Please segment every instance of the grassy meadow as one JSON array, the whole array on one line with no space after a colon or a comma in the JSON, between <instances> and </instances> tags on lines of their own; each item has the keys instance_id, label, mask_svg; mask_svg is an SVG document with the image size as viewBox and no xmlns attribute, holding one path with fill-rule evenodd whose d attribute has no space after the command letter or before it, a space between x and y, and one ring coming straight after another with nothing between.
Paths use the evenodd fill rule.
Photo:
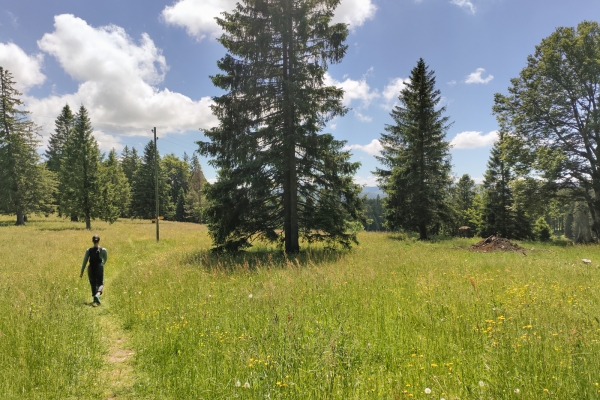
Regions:
<instances>
[{"instance_id":1,"label":"grassy meadow","mask_svg":"<svg viewBox=\"0 0 600 400\"><path fill-rule=\"evenodd\" d=\"M531 250L525 256L519 253L474 253L464 249L478 239L441 240L423 243L383 233L360 233L360 245L348 252L331 252L317 246L307 247L296 257L289 257L262 245L238 257L211 255L210 243L205 226L161 221L161 242L156 244L154 226L147 221L121 220L112 225L94 221L91 233L78 223L35 217L24 227L16 227L4 216L0 221L0 397L4 399L418 399L599 399L600 393L600 247L520 243ZM87 277L79 278L80 264L93 234L99 234L110 255L105 271L106 286L101 307L92 307ZM124 335L132 351L128 376L116 375L107 354L120 345L113 339ZM581 258L592 259L592 264L582 264Z\"/></svg>"}]
</instances>

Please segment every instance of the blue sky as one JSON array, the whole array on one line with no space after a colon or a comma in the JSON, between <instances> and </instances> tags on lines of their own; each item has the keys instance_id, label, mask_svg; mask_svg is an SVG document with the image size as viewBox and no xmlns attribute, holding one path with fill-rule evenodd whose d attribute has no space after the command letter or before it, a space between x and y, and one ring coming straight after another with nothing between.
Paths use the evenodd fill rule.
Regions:
<instances>
[{"instance_id":1,"label":"blue sky","mask_svg":"<svg viewBox=\"0 0 600 400\"><path fill-rule=\"evenodd\" d=\"M218 72L216 61L226 53L214 39L220 33L213 19L221 10L231 10L236 0L117 0L90 1L72 0L5 0L0 3L0 65L13 73L34 119L41 125L45 139L53 129L54 120L66 102L76 109L81 103L89 109L97 139L104 150L135 146L140 151L151 137L151 127L158 127L160 153L191 154L196 148L194 142L203 138L197 128L213 126L216 122L209 109L210 97L220 94L208 77ZM371 172L376 168L377 141L385 125L392 122L389 113L405 80L421 56L434 72L450 118L454 123L446 137L454 146L452 153L453 172L458 176L468 172L474 178L482 178L498 124L491 113L494 92L506 93L511 78L516 77L537 44L560 26L575 26L583 20L599 20L600 2L596 0L343 0L336 13L336 21L350 23L349 51L341 63L330 67L327 81L346 89L344 101L352 109L345 117L332 121L327 131L346 141L356 160L363 162L355 181L365 184L376 185ZM205 160L201 160L208 178L217 176Z\"/></svg>"}]
</instances>

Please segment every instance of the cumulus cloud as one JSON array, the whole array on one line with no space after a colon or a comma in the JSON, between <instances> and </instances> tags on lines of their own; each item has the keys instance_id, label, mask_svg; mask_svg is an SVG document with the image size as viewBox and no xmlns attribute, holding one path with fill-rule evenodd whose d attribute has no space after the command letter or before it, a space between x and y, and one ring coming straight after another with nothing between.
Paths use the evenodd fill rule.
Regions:
<instances>
[{"instance_id":1,"label":"cumulus cloud","mask_svg":"<svg viewBox=\"0 0 600 400\"><path fill-rule=\"evenodd\" d=\"M98 143L100 149L105 151L109 151L114 148L117 151L121 151L124 146L121 142L120 138L118 136L107 134L100 130L94 130L93 135Z\"/></svg>"},{"instance_id":2,"label":"cumulus cloud","mask_svg":"<svg viewBox=\"0 0 600 400\"><path fill-rule=\"evenodd\" d=\"M379 92L375 89L372 89L366 81L366 77L370 73L371 69L359 80L354 80L344 75L345 80L339 81L332 77L327 72L325 75L324 84L328 86L334 86L342 88L344 91L344 96L342 102L344 106L349 106L354 102L359 102L358 109L363 109L368 107L372 101L380 96ZM364 115L356 109L354 113L359 120L363 122L370 122L372 118Z\"/></svg>"},{"instance_id":3,"label":"cumulus cloud","mask_svg":"<svg viewBox=\"0 0 600 400\"><path fill-rule=\"evenodd\" d=\"M374 18L377 9L372 0L342 0L335 12L333 20L334 23L344 23L349 24L351 28L361 26L368 20Z\"/></svg>"},{"instance_id":4,"label":"cumulus cloud","mask_svg":"<svg viewBox=\"0 0 600 400\"><path fill-rule=\"evenodd\" d=\"M39 48L55 57L65 71L74 79L80 82L76 94L54 95L40 99L31 97L27 98L28 107L34 115L47 116L58 115L65 102L77 110L82 103L88 109L92 123L105 127L109 126L114 133L150 136L150 127L157 126L162 133L177 132L213 126L217 123L209 107L212 101L207 97L195 101L184 95L165 89L160 90L155 86L163 81L168 68L165 58L146 33L137 44L121 27L113 25L96 28L89 25L83 20L72 15L67 14L55 16L55 31L44 35L38 42Z\"/></svg>"},{"instance_id":5,"label":"cumulus cloud","mask_svg":"<svg viewBox=\"0 0 600 400\"><path fill-rule=\"evenodd\" d=\"M15 87L22 92L26 92L30 87L41 84L45 81L46 77L41 71L43 63L43 54L31 55L27 55L20 47L13 43L0 43L0 66L7 70L12 74L15 81Z\"/></svg>"},{"instance_id":6,"label":"cumulus cloud","mask_svg":"<svg viewBox=\"0 0 600 400\"><path fill-rule=\"evenodd\" d=\"M390 83L383 89L382 95L385 101L381 106L385 109L392 109L397 103L397 99L401 91L406 87L405 83L407 80L399 77L390 81Z\"/></svg>"},{"instance_id":7,"label":"cumulus cloud","mask_svg":"<svg viewBox=\"0 0 600 400\"><path fill-rule=\"evenodd\" d=\"M175 4L165 7L160 15L167 24L178 26L185 28L188 34L194 37L198 40L202 40L208 36L213 37L218 37L221 33L221 29L216 23L215 18L225 11L229 12L234 9L238 0L178 0ZM366 21L373 18L377 9L372 0L343 0L336 10L333 22L341 22L350 24L351 28L363 25Z\"/></svg>"},{"instance_id":8,"label":"cumulus cloud","mask_svg":"<svg viewBox=\"0 0 600 400\"><path fill-rule=\"evenodd\" d=\"M462 8L468 9L472 14L475 14L475 8L472 2L468 0L451 0L451 3L458 6Z\"/></svg>"},{"instance_id":9,"label":"cumulus cloud","mask_svg":"<svg viewBox=\"0 0 600 400\"><path fill-rule=\"evenodd\" d=\"M450 86L453 86L457 84L457 81L456 80L452 80L446 83Z\"/></svg>"},{"instance_id":10,"label":"cumulus cloud","mask_svg":"<svg viewBox=\"0 0 600 400\"><path fill-rule=\"evenodd\" d=\"M485 135L479 131L466 131L458 134L451 140L451 144L454 149L473 149L477 148L484 147L491 145L498 139L498 131L492 131Z\"/></svg>"},{"instance_id":11,"label":"cumulus cloud","mask_svg":"<svg viewBox=\"0 0 600 400\"><path fill-rule=\"evenodd\" d=\"M485 68L477 68L475 72L473 72L466 77L465 82L465 83L470 84L486 84L490 82L494 78L491 74L486 77L487 78L482 78L482 74L485 72Z\"/></svg>"},{"instance_id":12,"label":"cumulus cloud","mask_svg":"<svg viewBox=\"0 0 600 400\"><path fill-rule=\"evenodd\" d=\"M374 156L378 156L383 149L383 147L378 139L373 139L369 144L363 145L358 144L350 145L344 147L345 150L357 150L365 152L370 155Z\"/></svg>"}]
</instances>

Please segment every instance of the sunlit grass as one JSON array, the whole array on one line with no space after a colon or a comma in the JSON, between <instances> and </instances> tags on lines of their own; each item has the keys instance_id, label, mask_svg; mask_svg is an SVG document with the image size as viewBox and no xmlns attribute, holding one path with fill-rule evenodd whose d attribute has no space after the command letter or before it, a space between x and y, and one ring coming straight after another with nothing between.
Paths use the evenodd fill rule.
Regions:
<instances>
[{"instance_id":1,"label":"sunlit grass","mask_svg":"<svg viewBox=\"0 0 600 400\"><path fill-rule=\"evenodd\" d=\"M535 249L524 256L519 253L473 253L463 249L476 239L441 240L427 243L394 239L387 234L361 233L359 246L349 252L332 253L315 246L296 257L288 257L264 245L239 257L215 256L207 251L211 245L204 227L190 224L162 223L160 244L154 242L154 226L145 221L120 221L112 226L96 223L103 245L109 249L108 280L102 310L90 308L87 281L77 278L82 255L93 233L63 228L81 225L43 219L24 228L0 227L0 271L5 278L0 282L0 374L11 378L0 380L0 390L13 398L97 398L99 382L94 372L107 348L94 324L99 312L111 312L130 336L135 353L135 397L177 399L283 398L312 399L418 398L423 399L598 398L600 386L600 314L599 275L600 248L596 246L557 246L527 243L522 246ZM581 258L592 259L592 264L581 264Z\"/></svg>"}]
</instances>

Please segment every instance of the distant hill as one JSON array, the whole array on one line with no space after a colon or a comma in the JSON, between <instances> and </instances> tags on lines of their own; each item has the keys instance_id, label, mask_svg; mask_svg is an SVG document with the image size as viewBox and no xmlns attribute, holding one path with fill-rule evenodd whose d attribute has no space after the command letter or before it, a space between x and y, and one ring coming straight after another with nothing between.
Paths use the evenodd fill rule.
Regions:
<instances>
[{"instance_id":1,"label":"distant hill","mask_svg":"<svg viewBox=\"0 0 600 400\"><path fill-rule=\"evenodd\" d=\"M377 197L378 194L380 197L384 197L384 194L379 187L375 186L367 186L363 188L362 193L364 195L366 194L368 199L373 199Z\"/></svg>"}]
</instances>

